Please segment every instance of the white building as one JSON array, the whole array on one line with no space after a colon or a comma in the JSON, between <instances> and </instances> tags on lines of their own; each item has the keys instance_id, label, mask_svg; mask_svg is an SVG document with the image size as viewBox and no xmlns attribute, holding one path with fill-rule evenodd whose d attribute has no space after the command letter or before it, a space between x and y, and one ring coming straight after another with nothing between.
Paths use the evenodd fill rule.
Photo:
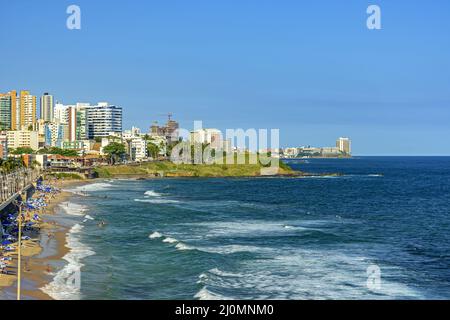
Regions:
<instances>
[{"instance_id":1,"label":"white building","mask_svg":"<svg viewBox=\"0 0 450 320\"><path fill-rule=\"evenodd\" d=\"M223 149L223 140L221 131L217 129L199 129L192 132L191 133L191 142L194 143L208 144L212 147L210 148L219 149Z\"/></svg>"},{"instance_id":2,"label":"white building","mask_svg":"<svg viewBox=\"0 0 450 320\"><path fill-rule=\"evenodd\" d=\"M54 113L53 120L54 122L64 124L68 124L68 116L69 108L72 107L76 107L73 105L65 105L60 103L56 103L54 109Z\"/></svg>"},{"instance_id":3,"label":"white building","mask_svg":"<svg viewBox=\"0 0 450 320\"><path fill-rule=\"evenodd\" d=\"M293 147L289 148L285 148L283 151L283 155L286 157L290 158L294 158L298 156L299 152L299 148Z\"/></svg>"},{"instance_id":4,"label":"white building","mask_svg":"<svg viewBox=\"0 0 450 320\"><path fill-rule=\"evenodd\" d=\"M6 159L8 156L7 137L7 132L5 131L0 131L0 159Z\"/></svg>"},{"instance_id":5,"label":"white building","mask_svg":"<svg viewBox=\"0 0 450 320\"><path fill-rule=\"evenodd\" d=\"M132 127L132 129L124 131L122 135L123 142L127 145L128 149L128 153L132 161L144 161L147 157L147 141L142 137L141 130L136 127Z\"/></svg>"},{"instance_id":6,"label":"white building","mask_svg":"<svg viewBox=\"0 0 450 320\"><path fill-rule=\"evenodd\" d=\"M344 137L340 137L337 141L336 144L336 148L341 152L345 154L350 155L351 153L351 140L348 138Z\"/></svg>"},{"instance_id":7,"label":"white building","mask_svg":"<svg viewBox=\"0 0 450 320\"><path fill-rule=\"evenodd\" d=\"M133 126L131 130L126 130L122 133L122 137L124 140L133 138L134 137L141 137L142 135L140 128L135 127Z\"/></svg>"},{"instance_id":8,"label":"white building","mask_svg":"<svg viewBox=\"0 0 450 320\"><path fill-rule=\"evenodd\" d=\"M45 145L48 146L61 148L64 140L65 132L67 125L63 124L61 124L50 122L52 123L49 123L45 124Z\"/></svg>"},{"instance_id":9,"label":"white building","mask_svg":"<svg viewBox=\"0 0 450 320\"><path fill-rule=\"evenodd\" d=\"M29 147L34 150L38 150L39 146L39 135L37 131L20 130L18 131L7 131L7 146L9 150L18 148L23 147Z\"/></svg>"},{"instance_id":10,"label":"white building","mask_svg":"<svg viewBox=\"0 0 450 320\"><path fill-rule=\"evenodd\" d=\"M134 137L128 142L129 148L129 154L132 161L142 161L146 159L147 157L147 141L144 139L140 137Z\"/></svg>"},{"instance_id":11,"label":"white building","mask_svg":"<svg viewBox=\"0 0 450 320\"><path fill-rule=\"evenodd\" d=\"M106 102L101 102L97 104L99 105L89 106L87 117L88 115L89 138L92 139L98 137L107 137L110 132L118 133L122 133L122 108L114 105L110 105Z\"/></svg>"},{"instance_id":12,"label":"white building","mask_svg":"<svg viewBox=\"0 0 450 320\"><path fill-rule=\"evenodd\" d=\"M35 159L36 161L42 169L46 169L48 165L48 161L47 156L46 154L37 154Z\"/></svg>"}]
</instances>

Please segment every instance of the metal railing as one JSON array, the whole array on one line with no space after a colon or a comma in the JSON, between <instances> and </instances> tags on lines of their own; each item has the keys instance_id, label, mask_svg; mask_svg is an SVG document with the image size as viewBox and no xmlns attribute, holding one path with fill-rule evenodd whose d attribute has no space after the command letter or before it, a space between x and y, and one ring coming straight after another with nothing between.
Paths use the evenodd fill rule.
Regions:
<instances>
[{"instance_id":1,"label":"metal railing","mask_svg":"<svg viewBox=\"0 0 450 320\"><path fill-rule=\"evenodd\" d=\"M35 169L27 168L21 168L17 170L10 173L4 173L0 172L0 205L9 199L14 195L22 190L29 185L37 180L39 176L39 170Z\"/></svg>"}]
</instances>

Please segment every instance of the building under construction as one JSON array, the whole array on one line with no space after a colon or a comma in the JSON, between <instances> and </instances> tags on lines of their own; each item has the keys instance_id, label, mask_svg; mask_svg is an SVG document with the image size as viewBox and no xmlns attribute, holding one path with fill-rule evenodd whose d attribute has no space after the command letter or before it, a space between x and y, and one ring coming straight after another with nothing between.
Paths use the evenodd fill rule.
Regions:
<instances>
[{"instance_id":1,"label":"building under construction","mask_svg":"<svg viewBox=\"0 0 450 320\"><path fill-rule=\"evenodd\" d=\"M164 137L166 138L168 143L177 142L179 138L179 135L177 129L179 129L179 124L176 120L172 120L172 114L169 114L168 117L167 123L163 126L159 126L157 122L155 121L152 125L150 129L150 136L154 137L157 136Z\"/></svg>"}]
</instances>

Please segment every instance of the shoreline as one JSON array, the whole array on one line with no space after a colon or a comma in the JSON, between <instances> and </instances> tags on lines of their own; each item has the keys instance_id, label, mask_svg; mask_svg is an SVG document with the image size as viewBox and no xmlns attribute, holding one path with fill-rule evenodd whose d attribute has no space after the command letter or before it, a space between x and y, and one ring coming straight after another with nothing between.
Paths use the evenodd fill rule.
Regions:
<instances>
[{"instance_id":1,"label":"shoreline","mask_svg":"<svg viewBox=\"0 0 450 320\"><path fill-rule=\"evenodd\" d=\"M65 258L72 250L67 245L68 238L71 230L71 226L64 225L57 220L64 217L64 213L57 211L60 205L77 194L64 189L75 187L82 186L106 180L124 179L129 180L176 179L188 178L195 179L234 178L269 178L306 177L313 174L302 173L301 175L289 175L289 174L273 176L247 176L235 177L231 176L217 177L190 177L176 176L170 177L166 176L160 177L155 177L151 175L136 174L124 175L118 175L108 178L101 178L81 180L56 180L53 186L59 188L60 192L48 200L46 210L40 214L42 219L41 228L37 237L32 240L23 241L22 258L22 299L27 300L55 300L50 295L45 292L44 288L52 283L59 271L69 264ZM12 300L16 299L17 280L15 275L0 275L0 299L5 299ZM17 270L17 252L13 252L14 260L12 265L12 269ZM5 281L4 277L9 277Z\"/></svg>"},{"instance_id":2,"label":"shoreline","mask_svg":"<svg viewBox=\"0 0 450 320\"><path fill-rule=\"evenodd\" d=\"M71 251L67 246L67 238L70 228L57 223L55 218L59 216L58 211L58 206L73 195L69 192L64 190L64 188L85 185L96 180L57 180L54 186L62 191L48 201L45 211L41 214L42 222L40 226L40 231L35 239L27 241L23 241L22 254L22 292L21 297L25 300L53 300L53 298L42 290L47 285L53 281L55 268L51 266L66 263L64 257ZM16 300L17 280L17 276L14 274L0 276L0 296L4 299ZM13 259L13 263L11 267L16 273L17 269L17 250L10 255Z\"/></svg>"}]
</instances>

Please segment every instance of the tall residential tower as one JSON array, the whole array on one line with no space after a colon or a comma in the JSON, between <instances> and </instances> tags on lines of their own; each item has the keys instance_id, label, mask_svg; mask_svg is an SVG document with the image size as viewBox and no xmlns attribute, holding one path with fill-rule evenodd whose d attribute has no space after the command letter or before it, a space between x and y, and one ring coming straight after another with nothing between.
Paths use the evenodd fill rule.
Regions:
<instances>
[{"instance_id":1,"label":"tall residential tower","mask_svg":"<svg viewBox=\"0 0 450 320\"><path fill-rule=\"evenodd\" d=\"M350 155L351 153L351 140L348 138L340 137L336 142L336 146L339 151L347 155Z\"/></svg>"},{"instance_id":2,"label":"tall residential tower","mask_svg":"<svg viewBox=\"0 0 450 320\"><path fill-rule=\"evenodd\" d=\"M44 93L44 94L40 99L40 118L46 122L50 122L53 121L54 105L54 101L53 96L48 94L49 93Z\"/></svg>"},{"instance_id":3,"label":"tall residential tower","mask_svg":"<svg viewBox=\"0 0 450 320\"><path fill-rule=\"evenodd\" d=\"M91 139L99 137L106 137L110 135L110 133L122 133L122 108L118 106L110 105L105 102L101 102L96 105L88 107L87 117L88 115L88 126L89 138Z\"/></svg>"},{"instance_id":4,"label":"tall residential tower","mask_svg":"<svg viewBox=\"0 0 450 320\"><path fill-rule=\"evenodd\" d=\"M17 112L16 91L11 91L4 94L0 94L0 130L17 130Z\"/></svg>"},{"instance_id":5,"label":"tall residential tower","mask_svg":"<svg viewBox=\"0 0 450 320\"><path fill-rule=\"evenodd\" d=\"M20 106L19 127L20 129L24 128L26 129L35 125L36 121L36 96L31 95L28 91L20 91Z\"/></svg>"}]
</instances>

